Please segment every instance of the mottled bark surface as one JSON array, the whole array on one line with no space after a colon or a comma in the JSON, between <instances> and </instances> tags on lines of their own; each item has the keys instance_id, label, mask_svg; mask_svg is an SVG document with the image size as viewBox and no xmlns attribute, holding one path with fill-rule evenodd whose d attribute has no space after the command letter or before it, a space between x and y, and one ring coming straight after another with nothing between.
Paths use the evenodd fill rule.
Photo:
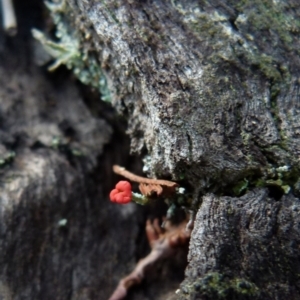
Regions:
<instances>
[{"instance_id":1,"label":"mottled bark surface","mask_svg":"<svg viewBox=\"0 0 300 300\"><path fill-rule=\"evenodd\" d=\"M36 66L33 60L33 39L30 32L32 26L39 27L42 23L42 1L31 1L20 2L16 7L19 25L19 34L13 38L6 37L1 31L0 66L0 238L0 298L4 300L33 299L79 299L108 299L121 277L133 269L138 259L149 252L144 231L145 221L144 212L136 205L120 206L111 204L107 196L116 179L112 174L111 167L114 162L135 166L134 160L128 160L128 141L122 132L124 124L116 119L109 105L99 105L99 97L93 103L93 97L83 100L87 96L84 89L80 90L71 74L63 68L51 76L46 70ZM170 275L167 286L161 285L154 275L143 288L130 294L131 299L166 299L169 292L173 295L183 277L182 267L167 267L156 270ZM175 271L175 275L168 273L168 269ZM98 115L105 115L105 120Z\"/></svg>"},{"instance_id":2,"label":"mottled bark surface","mask_svg":"<svg viewBox=\"0 0 300 300\"><path fill-rule=\"evenodd\" d=\"M191 240L188 259L189 263L186 273L186 278L183 283L179 299L289 299L298 299L300 292L299 276L300 272L299 259L299 247L300 201L291 195L285 196L277 201L269 195L267 189L257 189L240 198L224 197L217 197L213 195L206 195L198 212Z\"/></svg>"},{"instance_id":3,"label":"mottled bark surface","mask_svg":"<svg viewBox=\"0 0 300 300\"><path fill-rule=\"evenodd\" d=\"M5 49L1 52L0 77L0 105L1 176L0 199L1 203L0 282L0 294L2 299L84 299L100 297L105 298L114 284L107 281L107 276L112 280L118 259L125 258L123 253L116 247L112 235L119 237L119 243L125 242L129 255L134 249L127 240L134 239L137 233L137 227L116 208L108 207L100 182L99 187L91 176L102 177L96 174L97 159L111 135L113 129L103 120L94 118L85 105L74 84L61 77L58 81L51 83L45 72L34 66L28 56L29 52L28 44L17 37L15 40L6 40ZM122 233L113 232L119 221L126 230ZM112 213L120 217L112 223L110 219ZM111 264L103 264L102 254ZM13 150L15 157L8 160Z\"/></svg>"},{"instance_id":4,"label":"mottled bark surface","mask_svg":"<svg viewBox=\"0 0 300 300\"><path fill-rule=\"evenodd\" d=\"M92 41L97 51L99 62L108 79L114 105L129 117L129 131L133 151L139 151L145 146L151 157L151 171L157 175L171 174L175 178L185 178L195 186L215 190L238 179L253 176L267 176L269 168L282 165L298 166L299 142L297 129L299 125L298 91L299 59L299 23L300 6L294 1L154 1L86 1L78 2L70 0L69 4L77 17L77 26L84 24L92 34Z\"/></svg>"},{"instance_id":5,"label":"mottled bark surface","mask_svg":"<svg viewBox=\"0 0 300 300\"><path fill-rule=\"evenodd\" d=\"M132 151L149 154L148 172L163 178L184 179L182 184L193 188L198 212L192 237L186 277L176 297L174 292L179 285L178 268L173 276L170 268L159 267L141 287L130 294L129 299L167 299L177 297L181 299L299 299L299 201L295 196L299 194L299 58L300 6L297 1L175 1L83 1L67 0L53 8L58 20L67 27L70 38L78 41L86 64L91 61L105 74L113 106L127 118ZM14 40L1 37L0 60L0 118L1 190L0 295L5 299L107 299L120 278L131 271L137 259L146 252L143 248L143 213L134 206L119 207L108 204L105 194L110 179L109 164L122 163L122 139L116 134L117 120L106 114L107 105L99 112L107 121L99 117L97 100L90 98L85 103L74 82L65 75L58 79L45 73L34 65L31 59L32 51L28 44L30 27L37 24L25 12L31 16L38 1L17 4L19 20L27 32ZM110 139L107 155L103 151Z\"/></svg>"},{"instance_id":6,"label":"mottled bark surface","mask_svg":"<svg viewBox=\"0 0 300 300\"><path fill-rule=\"evenodd\" d=\"M299 194L299 54L299 25L300 5L295 1L116 1L79 1L68 0L69 9L75 13L76 18L68 16L64 19L78 29L74 34L77 38L88 32L88 38L81 38L83 47L85 43L93 45L100 65L107 78L113 104L128 120L132 151L146 150L150 157L150 173L161 177L167 175L177 179L182 179L196 189L195 196L206 194L203 198L199 197L200 207L190 247L189 264L179 297L186 299L213 299L217 297L232 299L266 299L299 298L299 250L298 199L293 196ZM225 196L239 196L246 192L241 198L230 198ZM254 190L259 186L265 189Z\"/></svg>"}]
</instances>

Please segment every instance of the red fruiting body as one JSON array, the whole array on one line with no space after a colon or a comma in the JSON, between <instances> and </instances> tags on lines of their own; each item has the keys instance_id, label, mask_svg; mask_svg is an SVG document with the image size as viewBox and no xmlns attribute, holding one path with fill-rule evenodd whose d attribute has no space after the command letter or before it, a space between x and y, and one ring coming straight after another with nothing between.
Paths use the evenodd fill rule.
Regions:
<instances>
[{"instance_id":1,"label":"red fruiting body","mask_svg":"<svg viewBox=\"0 0 300 300\"><path fill-rule=\"evenodd\" d=\"M131 184L127 181L120 181L116 184L115 189L113 189L110 193L110 199L113 203L114 202L121 204L126 204L130 202L132 197L131 190Z\"/></svg>"},{"instance_id":2,"label":"red fruiting body","mask_svg":"<svg viewBox=\"0 0 300 300\"><path fill-rule=\"evenodd\" d=\"M127 191L131 193L131 184L127 181L120 181L116 184L115 188L121 191Z\"/></svg>"}]
</instances>

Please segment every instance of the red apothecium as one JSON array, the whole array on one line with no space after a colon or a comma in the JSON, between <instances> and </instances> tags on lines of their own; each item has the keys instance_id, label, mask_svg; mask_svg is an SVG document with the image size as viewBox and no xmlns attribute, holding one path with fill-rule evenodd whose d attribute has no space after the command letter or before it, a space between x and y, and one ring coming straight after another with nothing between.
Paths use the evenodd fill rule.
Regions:
<instances>
[{"instance_id":1,"label":"red apothecium","mask_svg":"<svg viewBox=\"0 0 300 300\"><path fill-rule=\"evenodd\" d=\"M131 184L127 181L120 181L116 184L115 189L113 189L110 193L110 200L113 202L121 204L126 204L130 202L131 202L132 198L131 188Z\"/></svg>"}]
</instances>

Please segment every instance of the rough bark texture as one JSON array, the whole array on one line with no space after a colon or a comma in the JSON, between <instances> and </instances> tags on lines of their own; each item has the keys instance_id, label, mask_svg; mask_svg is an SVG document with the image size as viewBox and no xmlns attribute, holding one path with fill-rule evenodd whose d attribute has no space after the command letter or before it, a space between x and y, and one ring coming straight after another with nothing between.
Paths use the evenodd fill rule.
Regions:
<instances>
[{"instance_id":1,"label":"rough bark texture","mask_svg":"<svg viewBox=\"0 0 300 300\"><path fill-rule=\"evenodd\" d=\"M194 188L195 207L199 209L191 242L186 278L176 296L181 299L296 299L300 298L299 275L299 200L294 196L299 194L299 94L300 4L296 1L216 1L135 1L131 0L87 1L68 0L52 7L59 28L66 27L71 40L79 41L79 60L84 57L84 63L76 65L91 67L97 76L102 72L106 78L113 106L128 119L128 131L133 152L146 152L150 158L148 166L151 173L162 178L184 179L184 183ZM108 205L105 196L109 163L121 163L120 142L116 135L107 155L101 156L105 145L112 136L112 126L88 109L74 83L65 78L58 80L46 75L25 57L32 57L25 36L21 35L15 40L7 40L1 34L0 63L0 116L1 190L0 295L5 299L106 299L121 277L132 270L138 256L143 214L134 206L120 207ZM156 270L157 279L152 279L130 295L129 299L171 299L178 284L178 276L173 277L163 269ZM32 4L41 2L32 0L17 4L20 27L29 30L25 11L32 16ZM88 99L89 106L94 108L95 101Z\"/></svg>"},{"instance_id":2,"label":"rough bark texture","mask_svg":"<svg viewBox=\"0 0 300 300\"><path fill-rule=\"evenodd\" d=\"M299 65L299 31L300 4L296 1L128 1L81 1L67 0L69 9L74 12L75 18L66 14L65 21L78 29L73 31L74 37L81 36L83 46L90 43L95 47L97 59L107 79L113 105L127 117L132 151L146 150L150 158L149 168L151 173L161 177L165 175L180 179L193 186L195 200L199 194L211 193L232 196L247 192L242 198L221 197L208 194L203 197L190 246L189 264L179 297L186 299L212 299L216 297L232 299L266 299L299 298L298 200L293 195L299 194ZM262 185L267 189L250 191ZM82 37L87 32L90 39Z\"/></svg>"},{"instance_id":3,"label":"rough bark texture","mask_svg":"<svg viewBox=\"0 0 300 300\"><path fill-rule=\"evenodd\" d=\"M0 31L1 48L0 54L0 216L0 299L8 300L29 299L63 299L108 299L121 277L133 269L137 261L149 251L144 231L145 221L144 212L136 205L121 206L110 204L107 196L116 180L112 175L112 164L117 163L130 165L128 154L128 139L124 138L123 122L119 122L108 105L101 105L98 97L94 102L92 97L84 101L86 94L64 68L51 76L46 70L36 66L33 60L33 39L30 32L30 28L42 26L43 2L32 0L18 2L16 6L20 34L14 38L8 38ZM153 276L145 287L130 294L132 299L166 299L169 292L173 292L183 279L182 267L166 265L156 272L167 272L169 278L167 286L160 285L158 280ZM174 271L175 275L169 274L168 270ZM105 116L106 121L98 115Z\"/></svg>"},{"instance_id":4,"label":"rough bark texture","mask_svg":"<svg viewBox=\"0 0 300 300\"><path fill-rule=\"evenodd\" d=\"M112 133L111 127L103 120L94 118L84 104L74 84L68 82L61 77L54 86L47 80L46 74L33 65L26 55L27 45L19 39L15 41L7 41L5 52L1 53L0 77L1 121L0 137L1 143L1 222L0 226L1 236L0 251L1 255L0 290L1 299L75 299L94 298L109 293L104 289L97 291L106 276L111 274L116 266L118 257L123 255L121 251L114 252L115 243L112 239L113 234L119 237L119 242L125 241L129 254L133 249L129 243L120 236L129 234L131 240L137 233L137 226L121 217L113 223L109 221L112 214L122 214L117 208L105 208L107 199L102 195L102 186L98 188L90 177L96 168L97 160ZM119 221L128 231L121 233L111 233ZM101 264L101 253L113 256L108 261L112 264L106 265ZM11 151L15 152L15 157L7 160Z\"/></svg>"},{"instance_id":5,"label":"rough bark texture","mask_svg":"<svg viewBox=\"0 0 300 300\"><path fill-rule=\"evenodd\" d=\"M300 210L300 201L292 195L284 196L279 202L269 196L267 189L257 189L240 198L224 197L218 197L210 194L205 196L196 218L195 227L192 234L188 259L189 265L186 271L186 278L183 283L179 299L294 299L298 299L300 292L299 238Z\"/></svg>"},{"instance_id":6,"label":"rough bark texture","mask_svg":"<svg viewBox=\"0 0 300 300\"><path fill-rule=\"evenodd\" d=\"M185 178L195 186L212 190L214 185L216 190L238 179L254 176L268 176L270 168L283 165L298 166L299 143L297 129L299 125L298 91L299 55L299 4L294 1L157 1L70 1L69 4L77 17L76 22L83 24L93 32L92 40L96 48L99 61L108 79L113 104L129 117L129 131L133 151L140 151L145 146L151 158L151 172L157 175L171 174L175 178Z\"/></svg>"}]
</instances>

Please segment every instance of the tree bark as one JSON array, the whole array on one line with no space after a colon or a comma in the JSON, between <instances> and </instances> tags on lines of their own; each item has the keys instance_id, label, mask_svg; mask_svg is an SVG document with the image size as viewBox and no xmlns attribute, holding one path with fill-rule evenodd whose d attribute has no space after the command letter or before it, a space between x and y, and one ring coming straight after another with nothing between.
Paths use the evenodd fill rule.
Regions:
<instances>
[{"instance_id":1,"label":"tree bark","mask_svg":"<svg viewBox=\"0 0 300 300\"><path fill-rule=\"evenodd\" d=\"M123 136L117 133L118 124L110 125L114 118L109 107L103 106L102 111L106 110L106 120L100 118L95 108L89 109L84 100L84 94L66 70L61 69L55 75L50 75L46 70L36 66L33 60L33 39L30 31L32 26L42 26L42 1L19 1L16 6L18 18L18 34L15 38L6 37L1 31L0 66L0 200L1 209L0 232L0 298L5 300L32 299L106 299L114 288L120 277L127 272L127 267L135 265L138 248L134 242L139 241L140 231L138 224L143 223L143 216L135 206L128 206L126 209L109 204L107 194L115 179L111 175L111 165L117 161L121 164L127 156L127 143ZM104 153L104 147L112 137L117 139Z\"/></svg>"},{"instance_id":2,"label":"tree bark","mask_svg":"<svg viewBox=\"0 0 300 300\"><path fill-rule=\"evenodd\" d=\"M149 174L163 179L171 177L193 193L192 209L198 210L191 242L185 279L176 294L178 299L296 299L300 297L299 264L299 153L299 59L300 5L295 1L216 1L167 1L101 0L87 1L66 0L50 6L58 31L62 29L71 42L76 58L70 55L63 62L74 68L78 77L103 91L109 90L112 105L127 119L132 152L147 153ZM0 135L3 172L1 176L1 267L0 294L6 299L54 299L106 299L120 278L131 270L135 260L143 214L134 206L122 207L110 206L104 202L107 181L97 173L106 172L110 163L119 163L124 155L117 152L121 147L108 122L91 113L72 80L49 78L29 61L23 62L30 48L18 49L23 41L1 50L0 76L1 84L1 128ZM165 286L144 294L141 290L131 295L132 299L165 299L170 290L173 298L177 281L164 276ZM111 154L100 159L105 144L113 137ZM96 101L87 99L93 109ZM104 184L98 187L97 178Z\"/></svg>"},{"instance_id":3,"label":"tree bark","mask_svg":"<svg viewBox=\"0 0 300 300\"><path fill-rule=\"evenodd\" d=\"M299 255L299 213L300 207L299 200L290 194L277 201L270 197L267 189L257 189L239 198L227 197L218 197L211 194L204 197L196 218L195 227L192 234L188 259L189 263L186 273L186 280L182 283L179 299L299 299L299 282L298 275L300 270L298 261Z\"/></svg>"},{"instance_id":4,"label":"tree bark","mask_svg":"<svg viewBox=\"0 0 300 300\"><path fill-rule=\"evenodd\" d=\"M87 43L78 28L92 36L91 41L96 50L96 56L107 79L113 105L128 118L128 130L131 140L131 151L147 150L150 174L161 177L169 176L193 187L194 193L193 209L199 209L190 246L189 263L179 297L183 299L243 298L266 299L299 298L299 277L298 220L299 170L299 41L299 25L300 5L294 1L124 1L78 1L68 0L68 7L77 18L65 16L63 20L77 28L73 33L76 38Z\"/></svg>"},{"instance_id":5,"label":"tree bark","mask_svg":"<svg viewBox=\"0 0 300 300\"><path fill-rule=\"evenodd\" d=\"M299 200L294 196L299 194L299 62L299 25L300 5L294 1L127 1L78 1L68 0L68 5L78 19L66 17L66 21L91 33L98 60L106 77L114 106L128 118L128 130L131 140L131 151L140 152L145 148L150 158L149 168L151 174L161 177L170 176L174 179L184 179L183 183L190 184L194 189L194 207L199 209L190 246L189 263L179 297L183 299L212 299L216 297L232 299L299 299L299 261L297 213Z\"/></svg>"},{"instance_id":6,"label":"tree bark","mask_svg":"<svg viewBox=\"0 0 300 300\"><path fill-rule=\"evenodd\" d=\"M64 67L51 74L44 68L36 66L37 47L31 33L31 28L42 28L46 22L51 28L51 23L47 16L43 2L39 0L29 0L15 2L18 25L18 35L10 38L0 31L0 197L1 210L0 231L0 298L6 300L33 299L108 299L121 277L127 274L148 251L145 233L145 211L134 205L120 206L110 203L108 196L117 179L112 172L112 165L116 163L128 166L134 171L140 163L134 158L129 156L128 138L124 135L124 122L117 117L110 106L99 101L98 95L88 90L78 83ZM156 299L166 299L180 283L183 279L182 259L177 265L174 261L170 264L166 263L155 272L145 287L130 295L131 299L148 300L154 294ZM167 272L167 285L160 285L155 273Z\"/></svg>"},{"instance_id":7,"label":"tree bark","mask_svg":"<svg viewBox=\"0 0 300 300\"><path fill-rule=\"evenodd\" d=\"M267 177L270 168L283 165L298 166L299 145L297 136L298 114L299 27L297 21L300 6L292 1L252 1L248 2L192 1L83 1L78 3L70 0L69 4L77 17L75 26L89 26L102 70L107 76L113 104L127 115L131 140L132 151L141 151L145 146L151 158L151 171L158 176L169 175L177 179L183 178L204 190L216 190L240 179L253 176Z\"/></svg>"}]
</instances>

